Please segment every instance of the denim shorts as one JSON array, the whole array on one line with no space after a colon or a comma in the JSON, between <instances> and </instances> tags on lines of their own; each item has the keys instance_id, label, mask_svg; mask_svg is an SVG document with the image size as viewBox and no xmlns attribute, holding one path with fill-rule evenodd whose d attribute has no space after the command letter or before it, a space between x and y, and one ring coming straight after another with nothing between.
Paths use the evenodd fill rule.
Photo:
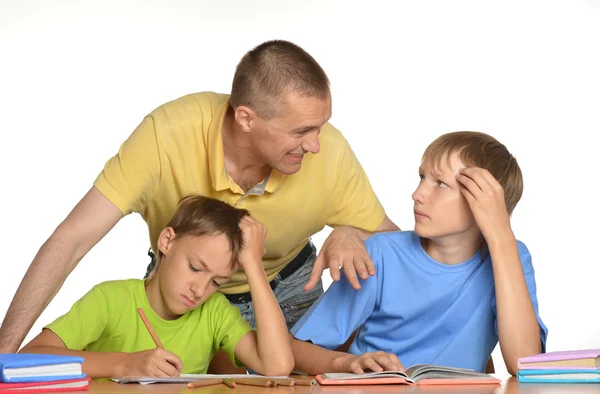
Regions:
<instances>
[{"instance_id":1,"label":"denim shorts","mask_svg":"<svg viewBox=\"0 0 600 394\"><path fill-rule=\"evenodd\" d=\"M308 309L323 293L323 285L321 279L313 289L305 292L304 287L308 280L312 271L316 257L316 253L313 246L313 251L307 259L305 263L284 280L280 280L279 276L274 277L275 287L273 291L285 318L288 329L292 328ZM239 309L244 319L254 328L256 328L253 303L252 301L239 304L232 304Z\"/></svg>"}]
</instances>

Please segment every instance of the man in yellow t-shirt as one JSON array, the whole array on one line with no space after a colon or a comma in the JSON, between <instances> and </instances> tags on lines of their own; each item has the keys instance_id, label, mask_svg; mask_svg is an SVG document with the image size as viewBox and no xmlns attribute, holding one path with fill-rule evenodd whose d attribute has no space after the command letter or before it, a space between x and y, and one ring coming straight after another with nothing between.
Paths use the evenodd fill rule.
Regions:
<instances>
[{"instance_id":1,"label":"man in yellow t-shirt","mask_svg":"<svg viewBox=\"0 0 600 394\"><path fill-rule=\"evenodd\" d=\"M343 136L327 122L331 116L331 98L328 78L315 59L297 45L284 41L268 41L248 52L237 66L230 96L212 93L192 94L160 106L147 116L106 165L92 187L40 250L19 288L0 330L0 352L15 351L38 316L82 257L124 216L133 212L139 213L148 224L152 249L156 250L157 234L173 213L180 198L191 193L203 194L248 210L268 228L264 267L290 328L322 292L320 280L323 270L328 267L334 280L340 280L340 266L355 289L360 289L357 275L364 279L376 272L362 242L373 232L398 230L397 226L388 219L361 166ZM246 280L243 273L237 273L228 285L221 290L252 325L253 313ZM317 257L309 238L326 225L334 228Z\"/></svg>"}]
</instances>

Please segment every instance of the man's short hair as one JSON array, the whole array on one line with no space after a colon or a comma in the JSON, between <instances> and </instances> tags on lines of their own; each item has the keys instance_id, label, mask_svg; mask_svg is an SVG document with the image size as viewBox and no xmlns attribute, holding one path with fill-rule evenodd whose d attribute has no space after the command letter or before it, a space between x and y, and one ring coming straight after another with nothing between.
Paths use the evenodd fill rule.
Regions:
<instances>
[{"instance_id":1,"label":"man's short hair","mask_svg":"<svg viewBox=\"0 0 600 394\"><path fill-rule=\"evenodd\" d=\"M281 40L274 40L265 42L246 53L237 66L233 81L230 100L233 110L240 106L248 106L258 113L260 117L267 120L279 114L282 96L290 91L306 97L315 97L325 100L330 96L330 84L327 75L314 58L300 47L290 42Z\"/></svg>"}]
</instances>

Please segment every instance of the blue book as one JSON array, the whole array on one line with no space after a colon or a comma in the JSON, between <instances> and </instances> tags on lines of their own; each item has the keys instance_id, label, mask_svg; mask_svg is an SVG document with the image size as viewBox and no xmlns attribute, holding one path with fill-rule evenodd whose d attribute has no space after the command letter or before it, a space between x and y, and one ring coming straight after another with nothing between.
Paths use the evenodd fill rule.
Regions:
<instances>
[{"instance_id":1,"label":"blue book","mask_svg":"<svg viewBox=\"0 0 600 394\"><path fill-rule=\"evenodd\" d=\"M43 354L0 354L0 382L9 383L43 382L83 378L86 376L82 371L83 358L71 356Z\"/></svg>"},{"instance_id":2,"label":"blue book","mask_svg":"<svg viewBox=\"0 0 600 394\"><path fill-rule=\"evenodd\" d=\"M530 383L600 383L600 370L580 369L563 369L559 370L555 369L536 370L530 369L532 370L519 370L517 373L517 379L519 382Z\"/></svg>"}]
</instances>

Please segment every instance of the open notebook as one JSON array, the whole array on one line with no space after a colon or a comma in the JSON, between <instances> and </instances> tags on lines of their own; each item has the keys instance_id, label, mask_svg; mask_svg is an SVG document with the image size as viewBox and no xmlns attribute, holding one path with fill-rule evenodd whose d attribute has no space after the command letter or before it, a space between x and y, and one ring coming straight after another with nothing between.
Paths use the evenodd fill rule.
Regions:
<instances>
[{"instance_id":1,"label":"open notebook","mask_svg":"<svg viewBox=\"0 0 600 394\"><path fill-rule=\"evenodd\" d=\"M473 370L425 364L419 364L410 367L404 372L393 371L375 372L362 374L340 373L325 373L316 377L318 383L322 385L363 385L386 384L413 384L424 385L469 384L501 384L499 380L487 374L477 372Z\"/></svg>"},{"instance_id":2,"label":"open notebook","mask_svg":"<svg viewBox=\"0 0 600 394\"><path fill-rule=\"evenodd\" d=\"M227 375L219 374L182 374L177 377L156 377L130 376L114 377L111 379L115 382L123 384L128 383L150 384L155 383L186 383L199 380L219 378L224 379L230 378L259 379L269 378L276 379L284 379L289 377L287 376L268 376L258 375L236 374Z\"/></svg>"}]
</instances>

